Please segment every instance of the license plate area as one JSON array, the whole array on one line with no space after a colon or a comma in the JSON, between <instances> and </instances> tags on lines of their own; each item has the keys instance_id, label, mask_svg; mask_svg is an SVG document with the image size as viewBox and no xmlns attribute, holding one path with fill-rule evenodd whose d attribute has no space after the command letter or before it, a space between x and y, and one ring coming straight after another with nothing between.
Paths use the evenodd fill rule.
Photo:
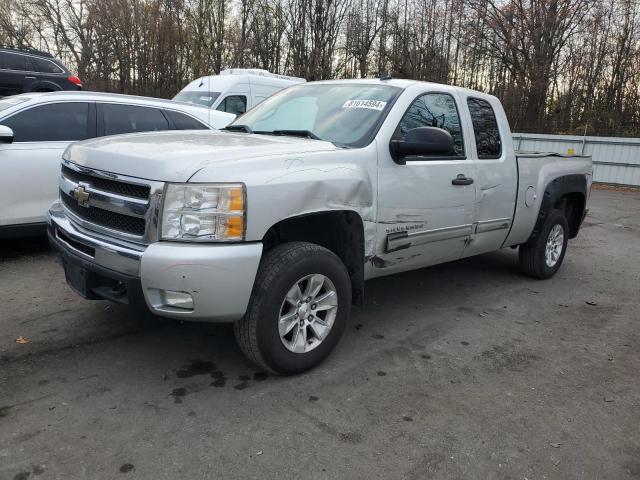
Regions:
<instances>
[{"instance_id":1,"label":"license plate area","mask_svg":"<svg viewBox=\"0 0 640 480\"><path fill-rule=\"evenodd\" d=\"M69 286L77 293L83 297L90 300L103 299L110 300L118 303L125 304L129 304L128 291L128 286L125 281L120 280L106 276L86 268L79 263L65 259L63 262L66 280Z\"/></svg>"},{"instance_id":2,"label":"license plate area","mask_svg":"<svg viewBox=\"0 0 640 480\"><path fill-rule=\"evenodd\" d=\"M64 268L66 280L69 286L80 295L85 298L91 298L90 289L90 278L91 272L80 266L70 262L64 261Z\"/></svg>"}]
</instances>

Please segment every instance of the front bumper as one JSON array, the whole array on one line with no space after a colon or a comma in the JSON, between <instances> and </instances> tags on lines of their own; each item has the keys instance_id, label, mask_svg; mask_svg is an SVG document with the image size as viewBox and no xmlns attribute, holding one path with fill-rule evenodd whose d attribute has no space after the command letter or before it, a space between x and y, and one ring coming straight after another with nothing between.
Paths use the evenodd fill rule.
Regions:
<instances>
[{"instance_id":1,"label":"front bumper","mask_svg":"<svg viewBox=\"0 0 640 480\"><path fill-rule=\"evenodd\" d=\"M159 242L146 246L119 241L84 229L71 222L57 201L48 212L48 235L51 243L61 255L68 283L81 295L90 299L103 299L130 304L146 304L150 311L159 316L186 320L218 322L234 321L241 318L246 310L262 253L262 244L258 242L237 244L191 244L172 242ZM193 309L184 309L164 305L162 297L162 291L181 292L191 295L193 302Z\"/></svg>"}]
</instances>

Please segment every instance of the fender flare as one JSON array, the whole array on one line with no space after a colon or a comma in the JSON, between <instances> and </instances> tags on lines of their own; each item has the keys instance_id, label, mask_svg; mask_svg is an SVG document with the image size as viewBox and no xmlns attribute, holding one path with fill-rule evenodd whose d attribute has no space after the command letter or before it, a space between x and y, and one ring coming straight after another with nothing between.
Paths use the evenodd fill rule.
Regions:
<instances>
[{"instance_id":1,"label":"fender flare","mask_svg":"<svg viewBox=\"0 0 640 480\"><path fill-rule=\"evenodd\" d=\"M588 188L586 175L582 174L572 174L559 177L551 181L546 187L534 229L526 243L531 243L536 240L549 214L555 207L562 198L569 194L577 193L583 196L586 205L587 192ZM580 213L580 224L586 212L586 211L584 207ZM578 226L575 233L569 238L573 238L577 235Z\"/></svg>"}]
</instances>

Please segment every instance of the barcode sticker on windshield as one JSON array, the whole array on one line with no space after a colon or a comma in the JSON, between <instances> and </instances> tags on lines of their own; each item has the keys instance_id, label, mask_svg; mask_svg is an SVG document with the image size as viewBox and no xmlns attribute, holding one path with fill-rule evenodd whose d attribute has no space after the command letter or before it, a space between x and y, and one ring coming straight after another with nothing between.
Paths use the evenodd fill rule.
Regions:
<instances>
[{"instance_id":1,"label":"barcode sticker on windshield","mask_svg":"<svg viewBox=\"0 0 640 480\"><path fill-rule=\"evenodd\" d=\"M362 108L375 110L379 111L383 110L387 103L382 101L372 100L347 100L341 108Z\"/></svg>"}]
</instances>

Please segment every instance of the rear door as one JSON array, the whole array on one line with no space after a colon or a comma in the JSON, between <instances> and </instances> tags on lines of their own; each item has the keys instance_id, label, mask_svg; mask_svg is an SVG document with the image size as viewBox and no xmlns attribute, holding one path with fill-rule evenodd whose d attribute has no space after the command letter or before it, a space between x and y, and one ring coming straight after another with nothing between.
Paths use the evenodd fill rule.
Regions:
<instances>
[{"instance_id":1,"label":"rear door","mask_svg":"<svg viewBox=\"0 0 640 480\"><path fill-rule=\"evenodd\" d=\"M14 132L14 142L10 144L0 144L0 168L2 172L2 187L0 191L0 223L4 225L36 223L44 222L47 210L58 197L58 182L62 154L69 143L90 138L95 135L95 110L92 103L84 102L62 102L35 106L24 109L5 119L0 120L0 124L10 127Z\"/></svg>"},{"instance_id":2,"label":"rear door","mask_svg":"<svg viewBox=\"0 0 640 480\"><path fill-rule=\"evenodd\" d=\"M474 183L475 165L468 160L457 98L446 92L426 91L415 98L397 126L392 138L401 140L409 129L426 126L442 128L452 134L456 150L449 156L424 156L406 157L406 166L395 163L390 154L388 145L378 145L379 165L378 222L377 247L378 255L373 264L386 272L407 270L453 260L460 257L471 234L473 219L473 208L476 196ZM453 181L462 176L470 181L465 185L454 185Z\"/></svg>"},{"instance_id":3,"label":"rear door","mask_svg":"<svg viewBox=\"0 0 640 480\"><path fill-rule=\"evenodd\" d=\"M470 242L464 252L464 256L471 256L500 249L507 236L514 216L518 174L515 155L511 142L510 133L502 107L496 99L489 97L483 98L467 96L465 108L470 117L470 122L473 127L474 142L470 154L473 162L477 165L475 178L476 198L474 209L474 231Z\"/></svg>"}]
</instances>

